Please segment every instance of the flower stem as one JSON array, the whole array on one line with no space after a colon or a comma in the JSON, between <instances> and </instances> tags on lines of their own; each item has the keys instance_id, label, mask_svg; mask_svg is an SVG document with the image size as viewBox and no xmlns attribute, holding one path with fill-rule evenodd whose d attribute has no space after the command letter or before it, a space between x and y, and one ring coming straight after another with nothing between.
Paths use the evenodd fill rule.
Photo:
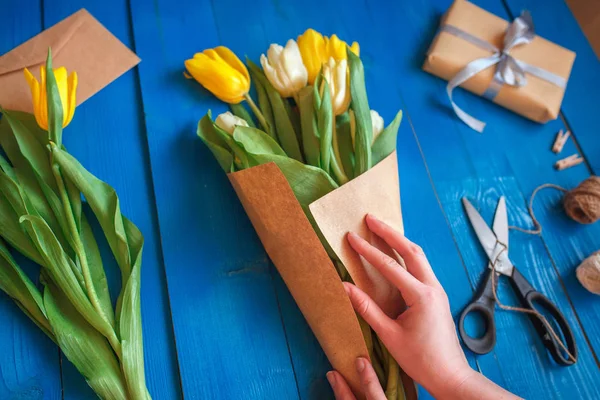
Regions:
<instances>
[{"instance_id":1,"label":"flower stem","mask_svg":"<svg viewBox=\"0 0 600 400\"><path fill-rule=\"evenodd\" d=\"M70 235L72 239L72 245L80 264L84 280L85 288L91 303L100 316L108 325L112 327L111 323L102 309L96 292L94 288L92 279L84 246L81 240L76 224L73 212L64 181L59 168L52 160L53 149L50 153L51 159L52 169L58 188ZM109 335L108 339L116 354L121 358L121 345L113 329L112 329ZM55 148L56 144L51 142L51 147Z\"/></svg>"},{"instance_id":2,"label":"flower stem","mask_svg":"<svg viewBox=\"0 0 600 400\"><path fill-rule=\"evenodd\" d=\"M339 150L337 135L336 122L334 117L332 125L332 149L333 157L331 157L331 166L334 174L339 184L342 185L348 182L348 178L344 171Z\"/></svg>"},{"instance_id":3,"label":"flower stem","mask_svg":"<svg viewBox=\"0 0 600 400\"><path fill-rule=\"evenodd\" d=\"M270 128L267 123L264 117L264 116L256 104L252 99L248 92L245 96L244 96L250 107L259 121L264 130L268 132Z\"/></svg>"}]
</instances>

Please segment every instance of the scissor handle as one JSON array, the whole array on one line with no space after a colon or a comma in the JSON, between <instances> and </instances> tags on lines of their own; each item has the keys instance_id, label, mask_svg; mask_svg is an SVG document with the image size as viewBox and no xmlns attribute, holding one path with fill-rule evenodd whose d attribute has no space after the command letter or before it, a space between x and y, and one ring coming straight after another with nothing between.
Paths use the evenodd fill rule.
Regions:
<instances>
[{"instance_id":1,"label":"scissor handle","mask_svg":"<svg viewBox=\"0 0 600 400\"><path fill-rule=\"evenodd\" d=\"M480 286L471 303L467 305L460 315L459 324L459 332L463 342L468 349L477 354L487 354L494 348L496 341L496 331L494 319L495 302L494 293L494 286L497 287L499 277L496 272L495 279L491 279L495 271L491 269L487 269L485 280ZM468 335L464 325L466 316L472 312L477 312L484 318L485 326L485 333L479 338L474 338Z\"/></svg>"},{"instance_id":2,"label":"scissor handle","mask_svg":"<svg viewBox=\"0 0 600 400\"><path fill-rule=\"evenodd\" d=\"M544 345L558 364L566 366L574 364L576 361L578 351L573 333L567 321L559 309L544 295L535 290L531 285L515 267L512 276L511 283L523 306L529 309L538 311L536 306L540 306L550 314L560 329L556 334L560 335L561 331L563 336L565 345L569 352L575 359L573 359L569 356L565 358L565 353L555 337L550 331L547 325L537 316L533 314L527 314Z\"/></svg>"}]
</instances>

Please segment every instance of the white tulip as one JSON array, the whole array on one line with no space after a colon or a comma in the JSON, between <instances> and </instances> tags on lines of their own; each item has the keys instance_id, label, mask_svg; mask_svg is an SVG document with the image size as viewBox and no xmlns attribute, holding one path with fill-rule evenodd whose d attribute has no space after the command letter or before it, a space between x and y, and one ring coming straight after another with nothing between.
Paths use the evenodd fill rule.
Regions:
<instances>
[{"instance_id":1,"label":"white tulip","mask_svg":"<svg viewBox=\"0 0 600 400\"><path fill-rule=\"evenodd\" d=\"M284 97L292 97L307 85L308 75L307 70L303 62L302 57L297 44L295 40L291 39L286 44L285 48L277 44L271 44L267 52L267 56L261 54L260 61L266 76L275 89Z\"/></svg>"},{"instance_id":2,"label":"white tulip","mask_svg":"<svg viewBox=\"0 0 600 400\"><path fill-rule=\"evenodd\" d=\"M378 112L374 110L370 110L372 125L372 132L373 142L375 141L379 134L383 131L384 127L384 121L383 119Z\"/></svg>"},{"instance_id":3,"label":"white tulip","mask_svg":"<svg viewBox=\"0 0 600 400\"><path fill-rule=\"evenodd\" d=\"M242 126L249 127L248 123L243 119L236 116L229 111L218 115L215 121L216 125L222 129L232 135L236 126Z\"/></svg>"},{"instance_id":4,"label":"white tulip","mask_svg":"<svg viewBox=\"0 0 600 400\"><path fill-rule=\"evenodd\" d=\"M374 110L370 110L372 126L372 135L373 133L372 145L376 139L383 130L384 128L384 121L378 112ZM353 148L354 148L355 144L355 139L356 123L354 111L350 110L349 112L350 122L350 130Z\"/></svg>"}]
</instances>

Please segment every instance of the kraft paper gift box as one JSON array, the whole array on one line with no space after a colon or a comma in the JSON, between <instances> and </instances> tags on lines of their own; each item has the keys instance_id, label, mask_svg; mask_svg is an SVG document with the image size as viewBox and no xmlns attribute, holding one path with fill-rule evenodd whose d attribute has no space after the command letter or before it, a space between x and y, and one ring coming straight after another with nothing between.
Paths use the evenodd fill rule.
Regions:
<instances>
[{"instance_id":1,"label":"kraft paper gift box","mask_svg":"<svg viewBox=\"0 0 600 400\"><path fill-rule=\"evenodd\" d=\"M515 87L504 84L493 101L498 104L532 120L543 123L557 118L565 89L528 73L526 86ZM470 62L485 57L489 57L492 53L456 35L440 30L430 46L423 68L424 70L449 81ZM455 0L442 19L440 26L450 25L493 45L499 49L503 48L503 41L509 22L490 13L465 0ZM530 43L519 45L510 51L510 55L517 59L568 80L575 57L575 53L536 35ZM492 81L495 70L494 66L477 74L462 84L461 87L482 96Z\"/></svg>"},{"instance_id":2,"label":"kraft paper gift box","mask_svg":"<svg viewBox=\"0 0 600 400\"><path fill-rule=\"evenodd\" d=\"M367 348L359 322L332 261L282 172L275 163L269 163L229 174L229 178L267 253L279 272L333 367L344 376L355 393L360 397L362 389L355 365L356 357L369 357ZM346 232L354 231L389 254L394 255L381 239L372 236L364 221L365 215L370 212L399 230L403 231L400 201L397 155L393 153L366 172L309 205L312 216L331 249L343 263L355 284L372 297L389 316L397 316L405 307L399 292L374 267L363 263L361 259L350 247L346 239ZM417 399L416 385L407 375L403 374L402 381L407 399Z\"/></svg>"}]
</instances>

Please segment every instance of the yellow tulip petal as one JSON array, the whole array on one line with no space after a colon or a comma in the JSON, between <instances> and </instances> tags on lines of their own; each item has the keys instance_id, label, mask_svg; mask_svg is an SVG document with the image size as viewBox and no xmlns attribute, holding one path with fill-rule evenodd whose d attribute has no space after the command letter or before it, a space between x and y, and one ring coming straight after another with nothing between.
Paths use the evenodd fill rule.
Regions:
<instances>
[{"instance_id":1,"label":"yellow tulip petal","mask_svg":"<svg viewBox=\"0 0 600 400\"><path fill-rule=\"evenodd\" d=\"M78 76L76 72L72 72L67 81L68 91L67 106L65 110L64 110L66 118L65 123L64 121L63 127L65 127L70 123L73 118L75 112L76 106L76 91L78 84Z\"/></svg>"},{"instance_id":2,"label":"yellow tulip petal","mask_svg":"<svg viewBox=\"0 0 600 400\"><path fill-rule=\"evenodd\" d=\"M347 58L346 52L346 48L347 44L341 40L334 34L329 38L328 45L328 56L333 57L336 61Z\"/></svg>"},{"instance_id":3,"label":"yellow tulip petal","mask_svg":"<svg viewBox=\"0 0 600 400\"><path fill-rule=\"evenodd\" d=\"M66 126L66 122L68 118L68 112L69 114L68 105L68 86L67 79L68 81L67 70L63 67L58 68L53 70L61 102L62 109L63 113L63 122L62 120L63 127Z\"/></svg>"},{"instance_id":4,"label":"yellow tulip petal","mask_svg":"<svg viewBox=\"0 0 600 400\"><path fill-rule=\"evenodd\" d=\"M308 73L308 83L313 84L316 77L320 71L322 65L326 59L326 51L327 39L323 37L323 35L312 29L307 29L304 33L297 38L297 42L303 61Z\"/></svg>"},{"instance_id":5,"label":"yellow tulip petal","mask_svg":"<svg viewBox=\"0 0 600 400\"><path fill-rule=\"evenodd\" d=\"M355 55L359 56L360 54L360 47L358 43L357 42L353 42L351 46L350 45L350 49Z\"/></svg>"},{"instance_id":6,"label":"yellow tulip petal","mask_svg":"<svg viewBox=\"0 0 600 400\"><path fill-rule=\"evenodd\" d=\"M40 85L38 81L29 70L25 67L24 74L26 79L30 87L32 96L32 102L34 114L36 121L41 128L47 129L47 126L44 127L44 121L41 120L39 111L40 107Z\"/></svg>"},{"instance_id":7,"label":"yellow tulip petal","mask_svg":"<svg viewBox=\"0 0 600 400\"><path fill-rule=\"evenodd\" d=\"M229 65L236 70L243 76L245 77L248 82L248 87L250 82L250 78L249 73L246 67L236 55L228 48L224 46L219 46L214 49L217 54Z\"/></svg>"},{"instance_id":8,"label":"yellow tulip petal","mask_svg":"<svg viewBox=\"0 0 600 400\"><path fill-rule=\"evenodd\" d=\"M187 70L199 83L221 100L228 103L238 103L244 99L244 95L248 92L248 83L245 78L236 70L228 65L213 61L207 57L203 60L197 59L186 60L185 65Z\"/></svg>"},{"instance_id":9,"label":"yellow tulip petal","mask_svg":"<svg viewBox=\"0 0 600 400\"><path fill-rule=\"evenodd\" d=\"M41 65L40 72L40 100L38 112L39 118L38 123L43 129L48 130L48 111L46 85L46 67Z\"/></svg>"}]
</instances>

